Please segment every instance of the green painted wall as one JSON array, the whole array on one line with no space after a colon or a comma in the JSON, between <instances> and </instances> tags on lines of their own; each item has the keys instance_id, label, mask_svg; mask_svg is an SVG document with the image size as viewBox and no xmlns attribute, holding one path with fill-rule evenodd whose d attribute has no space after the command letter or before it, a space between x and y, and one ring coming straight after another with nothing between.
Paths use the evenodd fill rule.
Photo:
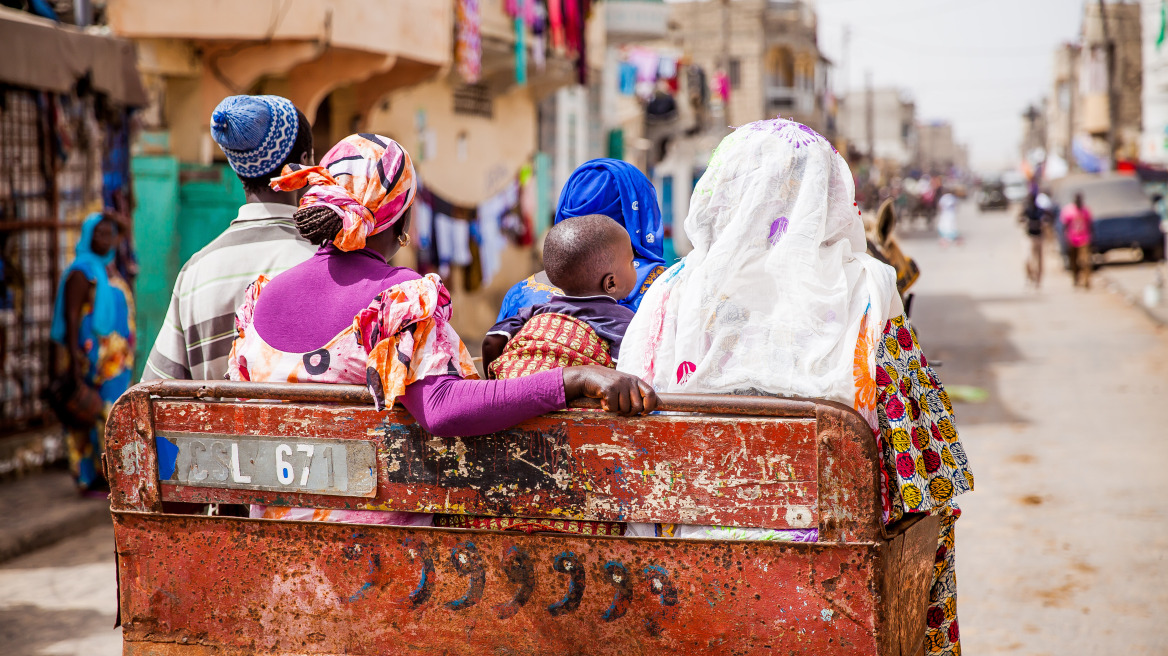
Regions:
<instances>
[{"instance_id":1,"label":"green painted wall","mask_svg":"<svg viewBox=\"0 0 1168 656\"><path fill-rule=\"evenodd\" d=\"M136 288L137 338L135 379L139 379L147 358L164 320L179 268L195 253L226 229L245 200L241 182L227 165L204 166L181 163L171 156L135 156L131 162L136 202L134 217L134 236L140 267Z\"/></svg>"},{"instance_id":2,"label":"green painted wall","mask_svg":"<svg viewBox=\"0 0 1168 656\"><path fill-rule=\"evenodd\" d=\"M139 263L139 274L135 287L137 341L135 357L135 380L139 379L148 354L165 316L179 264L179 243L177 226L179 201L179 163L171 156L134 156L131 162L132 181L136 203L134 214L134 242Z\"/></svg>"},{"instance_id":3,"label":"green painted wall","mask_svg":"<svg viewBox=\"0 0 1168 656\"><path fill-rule=\"evenodd\" d=\"M196 252L201 249L222 232L237 215L239 207L245 202L245 195L240 181L229 166L223 165L204 166L189 164L180 164L180 185L179 224L180 236L179 261L184 263Z\"/></svg>"}]
</instances>

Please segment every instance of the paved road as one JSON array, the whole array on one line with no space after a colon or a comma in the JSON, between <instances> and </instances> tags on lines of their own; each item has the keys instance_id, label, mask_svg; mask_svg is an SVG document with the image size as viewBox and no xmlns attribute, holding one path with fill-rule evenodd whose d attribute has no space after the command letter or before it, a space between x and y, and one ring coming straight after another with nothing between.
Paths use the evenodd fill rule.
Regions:
<instances>
[{"instance_id":1,"label":"paved road","mask_svg":"<svg viewBox=\"0 0 1168 656\"><path fill-rule=\"evenodd\" d=\"M923 271L913 312L928 357L944 362L939 373L946 384L978 385L990 393L986 403L958 406L959 427L976 477L976 492L960 498L964 513L957 526L959 609L965 653L973 655L1168 654L1168 511L1163 500L1168 497L1168 332L1099 284L1090 292L1074 291L1065 272L1050 269L1041 293L1023 288L1021 237L1005 213L978 215L967 203L961 214L965 245L944 249L926 237L905 239L904 247L918 259Z\"/></svg>"},{"instance_id":2,"label":"paved road","mask_svg":"<svg viewBox=\"0 0 1168 656\"><path fill-rule=\"evenodd\" d=\"M54 655L65 656L117 656L121 654L121 631L113 628L117 608L113 532L111 525L103 525L47 548L0 565L0 652L8 656Z\"/></svg>"},{"instance_id":3,"label":"paved road","mask_svg":"<svg viewBox=\"0 0 1168 656\"><path fill-rule=\"evenodd\" d=\"M979 386L990 394L984 403L958 405L959 426L977 477L976 492L960 499L965 513L958 525L959 605L965 653L973 655L1167 654L1168 642L1168 515L1164 501L1168 496L1168 439L1168 334L1118 296L1098 287L1090 292L1074 292L1062 271L1051 271L1044 291L1035 294L1022 288L1021 241L1007 214L979 215L963 209L964 246L943 249L925 235L906 234L905 246L923 266L914 313L929 360L944 362L940 374L947 384ZM5 654L119 654L120 633L112 629L115 601L111 530L104 527L0 567L0 644Z\"/></svg>"}]
</instances>

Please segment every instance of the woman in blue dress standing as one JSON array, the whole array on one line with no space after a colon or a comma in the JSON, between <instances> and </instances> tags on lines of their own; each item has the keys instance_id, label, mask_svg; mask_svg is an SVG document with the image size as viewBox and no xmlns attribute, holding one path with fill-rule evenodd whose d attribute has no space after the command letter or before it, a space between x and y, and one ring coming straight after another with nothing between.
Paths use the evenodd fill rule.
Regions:
<instances>
[{"instance_id":1,"label":"woman in blue dress standing","mask_svg":"<svg viewBox=\"0 0 1168 656\"><path fill-rule=\"evenodd\" d=\"M633 292L619 303L636 311L644 294L659 275L665 271L663 248L664 231L656 192L650 180L632 164L617 159L599 158L584 163L572 173L561 192L554 222L558 223L568 218L593 214L605 215L623 225L630 237L634 251L638 280ZM504 297L497 322L515 315L523 308L548 301L552 295L563 293L551 283L544 272L540 271L513 286Z\"/></svg>"}]
</instances>

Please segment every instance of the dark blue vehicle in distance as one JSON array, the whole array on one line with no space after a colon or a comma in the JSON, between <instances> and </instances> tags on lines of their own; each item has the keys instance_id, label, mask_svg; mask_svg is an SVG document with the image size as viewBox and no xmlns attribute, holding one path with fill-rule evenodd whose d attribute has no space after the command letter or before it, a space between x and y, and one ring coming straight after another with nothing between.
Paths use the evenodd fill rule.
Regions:
<instances>
[{"instance_id":1,"label":"dark blue vehicle in distance","mask_svg":"<svg viewBox=\"0 0 1168 656\"><path fill-rule=\"evenodd\" d=\"M1083 193L1084 203L1094 218L1094 229L1091 252L1098 255L1117 249L1139 248L1144 261L1162 261L1165 255L1165 237L1161 227L1161 218L1154 207L1153 201L1145 192L1139 179L1133 176L1113 173L1072 175L1054 182L1053 199L1059 209L1074 202L1075 193ZM1064 263L1069 265L1067 244L1061 220L1055 220L1055 229Z\"/></svg>"}]
</instances>

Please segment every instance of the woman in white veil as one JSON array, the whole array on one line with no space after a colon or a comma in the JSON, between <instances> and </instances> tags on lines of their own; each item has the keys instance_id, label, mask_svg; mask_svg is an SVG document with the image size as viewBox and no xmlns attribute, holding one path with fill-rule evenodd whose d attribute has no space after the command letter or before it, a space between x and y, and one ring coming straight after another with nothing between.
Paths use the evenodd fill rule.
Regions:
<instances>
[{"instance_id":1,"label":"woman in white veil","mask_svg":"<svg viewBox=\"0 0 1168 656\"><path fill-rule=\"evenodd\" d=\"M935 582L931 591L926 644L928 654L960 654L956 614L953 525L960 512L952 499L973 488L973 479L953 421L951 402L919 347L896 292L896 272L867 254L863 225L854 197L854 182L846 163L825 138L799 123L780 119L748 123L723 139L695 190L684 227L695 249L654 282L624 338L620 370L640 376L660 392L697 392L799 396L832 400L854 407L871 425L882 455L884 522L892 523L911 511L942 514ZM683 538L817 540L817 530L780 531L702 526L630 525L626 535L662 535Z\"/></svg>"}]
</instances>

